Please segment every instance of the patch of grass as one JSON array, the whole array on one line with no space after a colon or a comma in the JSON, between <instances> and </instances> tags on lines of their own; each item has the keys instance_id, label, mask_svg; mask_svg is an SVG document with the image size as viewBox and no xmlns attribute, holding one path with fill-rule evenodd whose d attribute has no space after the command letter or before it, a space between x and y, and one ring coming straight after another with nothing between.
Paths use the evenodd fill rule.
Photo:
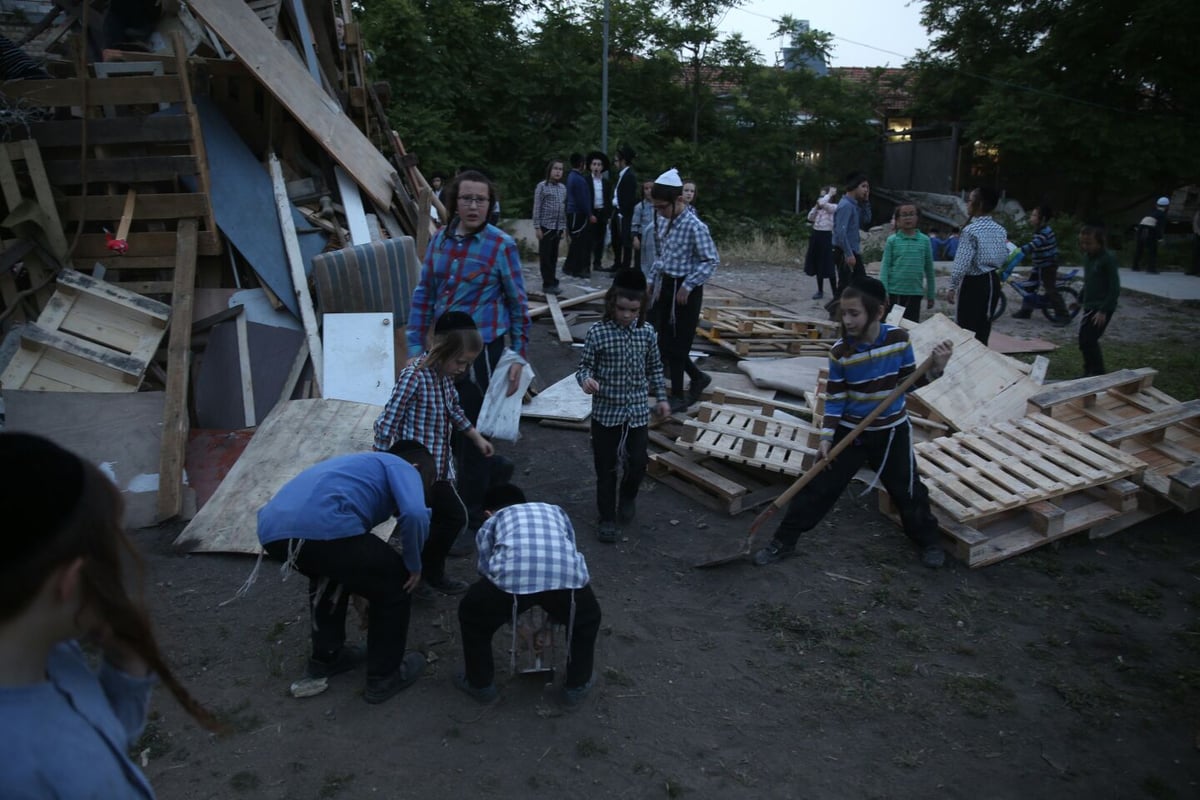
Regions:
<instances>
[{"instance_id":1,"label":"patch of grass","mask_svg":"<svg viewBox=\"0 0 1200 800\"><path fill-rule=\"evenodd\" d=\"M922 765L924 756L926 752L924 749L916 750L906 749L893 756L892 761L895 765L905 768L912 769L918 768Z\"/></svg>"},{"instance_id":2,"label":"patch of grass","mask_svg":"<svg viewBox=\"0 0 1200 800\"><path fill-rule=\"evenodd\" d=\"M1076 575L1088 575L1101 574L1107 571L1105 567L1099 564L1094 564L1080 563L1074 565L1072 569Z\"/></svg>"},{"instance_id":3,"label":"patch of grass","mask_svg":"<svg viewBox=\"0 0 1200 800\"><path fill-rule=\"evenodd\" d=\"M136 761L142 752L148 750L148 758L154 760L162 757L172 750L172 743L162 731L157 712L149 718L149 719L137 741L129 748L129 755Z\"/></svg>"},{"instance_id":4,"label":"patch of grass","mask_svg":"<svg viewBox=\"0 0 1200 800\"><path fill-rule=\"evenodd\" d=\"M891 624L896 639L905 645L908 650L915 652L926 652L930 649L927 630L922 626L912 626L895 619Z\"/></svg>"},{"instance_id":5,"label":"patch of grass","mask_svg":"<svg viewBox=\"0 0 1200 800\"><path fill-rule=\"evenodd\" d=\"M576 754L582 758L589 758L598 755L603 755L608 753L608 747L604 742L593 739L589 737L585 737L576 743Z\"/></svg>"},{"instance_id":6,"label":"patch of grass","mask_svg":"<svg viewBox=\"0 0 1200 800\"><path fill-rule=\"evenodd\" d=\"M802 274L801 253L782 235L753 231L747 235L728 241L723 241L721 245L721 259L723 263L735 264L739 262L795 265Z\"/></svg>"},{"instance_id":7,"label":"patch of grass","mask_svg":"<svg viewBox=\"0 0 1200 800\"><path fill-rule=\"evenodd\" d=\"M1019 566L1036 571L1055 578L1060 577L1063 573L1063 566L1056 553L1042 551L1024 556L1016 561Z\"/></svg>"},{"instance_id":8,"label":"patch of grass","mask_svg":"<svg viewBox=\"0 0 1200 800\"><path fill-rule=\"evenodd\" d=\"M1169 347L1159 340L1135 343L1113 340L1106 336L1101 339L1105 368L1110 371L1126 368L1151 367L1159 370L1154 380L1154 387L1181 401L1196 399L1200 394L1200 349L1193 347ZM1047 372L1047 381L1075 379L1083 374L1082 356L1077 346L1070 342L1055 351ZM1122 318L1119 309L1112 323L1114 327L1121 324ZM1031 364L1033 355L1016 356ZM1163 307L1163 313L1169 313L1169 307Z\"/></svg>"},{"instance_id":9,"label":"patch of grass","mask_svg":"<svg viewBox=\"0 0 1200 800\"><path fill-rule=\"evenodd\" d=\"M1096 726L1102 728L1107 726L1115 709L1121 707L1122 703L1120 694L1104 684L1098 682L1082 683L1071 683L1061 678L1048 684L1060 695L1067 707L1079 714Z\"/></svg>"},{"instance_id":10,"label":"patch of grass","mask_svg":"<svg viewBox=\"0 0 1200 800\"><path fill-rule=\"evenodd\" d=\"M238 792L249 792L257 790L261 784L261 780L257 774L249 771L241 771L232 775L229 781L231 788Z\"/></svg>"},{"instance_id":11,"label":"patch of grass","mask_svg":"<svg viewBox=\"0 0 1200 800\"><path fill-rule=\"evenodd\" d=\"M348 773L342 774L330 772L325 774L321 787L318 793L318 798L331 798L336 796L342 792L352 782L355 777L353 773Z\"/></svg>"},{"instance_id":12,"label":"patch of grass","mask_svg":"<svg viewBox=\"0 0 1200 800\"><path fill-rule=\"evenodd\" d=\"M1139 614L1153 618L1162 618L1164 611L1162 604L1162 593L1157 587L1146 587L1142 589L1124 588L1119 590L1106 592L1106 596L1114 602L1127 606Z\"/></svg>"},{"instance_id":13,"label":"patch of grass","mask_svg":"<svg viewBox=\"0 0 1200 800\"><path fill-rule=\"evenodd\" d=\"M287 625L284 621L277 621L267 633L264 640L268 643L274 643L280 639L286 631Z\"/></svg>"},{"instance_id":14,"label":"patch of grass","mask_svg":"<svg viewBox=\"0 0 1200 800\"><path fill-rule=\"evenodd\" d=\"M997 679L987 675L959 673L948 677L944 682L944 687L949 698L961 706L967 714L977 717L988 717L992 712L1007 713L1014 709L1014 693Z\"/></svg>"},{"instance_id":15,"label":"patch of grass","mask_svg":"<svg viewBox=\"0 0 1200 800\"><path fill-rule=\"evenodd\" d=\"M1081 618L1093 631L1104 634L1117 635L1121 633L1121 629L1116 625L1106 619L1099 617L1086 614L1082 614Z\"/></svg>"},{"instance_id":16,"label":"patch of grass","mask_svg":"<svg viewBox=\"0 0 1200 800\"><path fill-rule=\"evenodd\" d=\"M828 634L810 619L794 613L782 604L759 602L752 607L749 614L751 625L757 630L769 633L779 642L790 640L807 647L815 646L825 641Z\"/></svg>"}]
</instances>

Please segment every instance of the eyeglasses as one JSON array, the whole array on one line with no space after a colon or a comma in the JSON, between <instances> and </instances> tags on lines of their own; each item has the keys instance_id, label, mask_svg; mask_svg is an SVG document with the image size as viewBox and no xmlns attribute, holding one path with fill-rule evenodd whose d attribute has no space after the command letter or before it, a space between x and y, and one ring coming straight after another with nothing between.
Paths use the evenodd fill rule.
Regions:
<instances>
[{"instance_id":1,"label":"eyeglasses","mask_svg":"<svg viewBox=\"0 0 1200 800\"><path fill-rule=\"evenodd\" d=\"M489 198L477 196L460 196L458 199L458 203L467 207L483 207L488 204Z\"/></svg>"}]
</instances>

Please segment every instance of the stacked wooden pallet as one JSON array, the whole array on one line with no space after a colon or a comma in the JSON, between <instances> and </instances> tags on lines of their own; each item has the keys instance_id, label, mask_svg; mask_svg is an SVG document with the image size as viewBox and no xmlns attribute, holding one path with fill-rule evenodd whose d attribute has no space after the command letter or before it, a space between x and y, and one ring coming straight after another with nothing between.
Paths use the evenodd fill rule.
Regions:
<instances>
[{"instance_id":1,"label":"stacked wooden pallet","mask_svg":"<svg viewBox=\"0 0 1200 800\"><path fill-rule=\"evenodd\" d=\"M825 355L838 337L837 327L830 322L808 318L767 306L741 305L709 305L703 308L698 332L711 342L742 358L765 357L777 357L791 355Z\"/></svg>"}]
</instances>

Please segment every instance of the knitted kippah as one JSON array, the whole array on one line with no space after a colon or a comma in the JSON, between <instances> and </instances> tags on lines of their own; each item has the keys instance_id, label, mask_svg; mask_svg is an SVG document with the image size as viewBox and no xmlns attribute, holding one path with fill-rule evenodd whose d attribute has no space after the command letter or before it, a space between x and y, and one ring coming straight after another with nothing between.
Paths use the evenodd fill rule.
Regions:
<instances>
[{"instance_id":1,"label":"knitted kippah","mask_svg":"<svg viewBox=\"0 0 1200 800\"><path fill-rule=\"evenodd\" d=\"M448 311L441 316L435 324L434 330L435 334L445 333L454 330L466 329L467 330L475 330L477 327L472 317L468 313L457 311Z\"/></svg>"},{"instance_id":2,"label":"knitted kippah","mask_svg":"<svg viewBox=\"0 0 1200 800\"><path fill-rule=\"evenodd\" d=\"M677 168L670 168L656 178L655 183L660 185L674 187L682 187L683 184Z\"/></svg>"},{"instance_id":3,"label":"knitted kippah","mask_svg":"<svg viewBox=\"0 0 1200 800\"><path fill-rule=\"evenodd\" d=\"M50 534L58 530L67 518L74 512L82 494L85 474L84 465L79 457L42 437L23 433L0 433L0 506L5 516L0 535L5 560L14 563L46 542Z\"/></svg>"}]
</instances>

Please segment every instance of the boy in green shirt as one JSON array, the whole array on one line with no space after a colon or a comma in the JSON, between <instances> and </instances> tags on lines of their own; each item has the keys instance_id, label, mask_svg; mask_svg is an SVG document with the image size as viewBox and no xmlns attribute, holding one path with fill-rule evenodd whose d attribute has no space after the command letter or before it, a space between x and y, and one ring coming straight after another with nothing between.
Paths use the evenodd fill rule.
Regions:
<instances>
[{"instance_id":1,"label":"boy in green shirt","mask_svg":"<svg viewBox=\"0 0 1200 800\"><path fill-rule=\"evenodd\" d=\"M880 274L880 280L886 288L892 304L905 306L905 319L919 323L922 295L926 300L927 308L932 309L934 305L935 289L935 277L930 238L916 228L919 217L916 205L904 204L896 207L895 220L898 230L888 238L885 244Z\"/></svg>"},{"instance_id":2,"label":"boy in green shirt","mask_svg":"<svg viewBox=\"0 0 1200 800\"><path fill-rule=\"evenodd\" d=\"M1106 329L1116 309L1120 290L1118 264L1114 255L1105 248L1105 228L1098 224L1083 225L1079 235L1079 246L1084 255L1084 282L1082 303L1083 309L1078 339L1078 344L1083 357L1083 372L1085 377L1104 374L1105 370L1099 340Z\"/></svg>"}]
</instances>

